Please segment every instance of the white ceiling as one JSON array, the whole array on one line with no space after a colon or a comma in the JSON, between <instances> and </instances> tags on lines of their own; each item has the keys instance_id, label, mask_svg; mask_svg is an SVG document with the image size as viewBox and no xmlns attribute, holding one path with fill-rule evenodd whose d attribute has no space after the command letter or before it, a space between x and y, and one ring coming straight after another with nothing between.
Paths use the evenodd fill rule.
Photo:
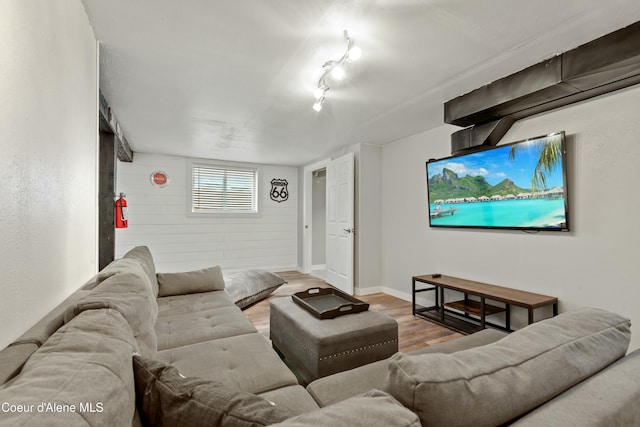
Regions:
<instances>
[{"instance_id":1,"label":"white ceiling","mask_svg":"<svg viewBox=\"0 0 640 427\"><path fill-rule=\"evenodd\" d=\"M112 107L134 151L272 164L299 165L314 161L355 143L384 144L443 124L443 102L632 23L640 20L639 0L315 0L82 0L100 46L100 88ZM312 110L313 92L323 62L341 57L346 47L342 32L345 28L363 52L361 60L347 65L347 78L333 85L319 114ZM450 141L433 141L445 145Z\"/></svg>"}]
</instances>

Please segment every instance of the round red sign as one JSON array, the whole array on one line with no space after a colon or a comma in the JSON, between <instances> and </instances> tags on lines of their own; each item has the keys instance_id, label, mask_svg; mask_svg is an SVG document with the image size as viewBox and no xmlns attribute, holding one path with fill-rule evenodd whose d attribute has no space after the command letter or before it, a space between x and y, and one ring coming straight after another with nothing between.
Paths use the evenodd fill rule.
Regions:
<instances>
[{"instance_id":1,"label":"round red sign","mask_svg":"<svg viewBox=\"0 0 640 427\"><path fill-rule=\"evenodd\" d=\"M161 171L157 171L151 174L151 181L154 185L159 186L164 186L168 183L168 179L167 174Z\"/></svg>"}]
</instances>

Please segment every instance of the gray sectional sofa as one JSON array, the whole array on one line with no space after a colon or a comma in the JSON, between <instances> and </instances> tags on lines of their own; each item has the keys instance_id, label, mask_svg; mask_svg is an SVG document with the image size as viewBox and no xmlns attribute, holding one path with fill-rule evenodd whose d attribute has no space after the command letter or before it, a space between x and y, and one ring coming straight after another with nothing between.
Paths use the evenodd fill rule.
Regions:
<instances>
[{"instance_id":1,"label":"gray sectional sofa","mask_svg":"<svg viewBox=\"0 0 640 427\"><path fill-rule=\"evenodd\" d=\"M13 343L0 352L0 425L20 426L35 425L71 426L188 425L378 426L461 425L487 426L505 424L538 426L567 425L640 425L640 351L626 355L631 332L628 319L597 309L582 309L539 322L511 334L488 330L374 363L322 378L302 387L265 338L255 328L224 290L224 279L218 267L183 273L157 274L149 249L138 246L107 267Z\"/></svg>"}]
</instances>

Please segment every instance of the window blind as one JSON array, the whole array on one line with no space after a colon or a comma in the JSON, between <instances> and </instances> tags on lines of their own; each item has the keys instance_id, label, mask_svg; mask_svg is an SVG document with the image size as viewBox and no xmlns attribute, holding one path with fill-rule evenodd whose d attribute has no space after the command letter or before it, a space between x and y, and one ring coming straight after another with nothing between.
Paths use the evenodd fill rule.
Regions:
<instances>
[{"instance_id":1,"label":"window blind","mask_svg":"<svg viewBox=\"0 0 640 427\"><path fill-rule=\"evenodd\" d=\"M226 212L253 213L257 212L257 171L249 169L238 169L209 165L193 164L192 171L192 212Z\"/></svg>"}]
</instances>

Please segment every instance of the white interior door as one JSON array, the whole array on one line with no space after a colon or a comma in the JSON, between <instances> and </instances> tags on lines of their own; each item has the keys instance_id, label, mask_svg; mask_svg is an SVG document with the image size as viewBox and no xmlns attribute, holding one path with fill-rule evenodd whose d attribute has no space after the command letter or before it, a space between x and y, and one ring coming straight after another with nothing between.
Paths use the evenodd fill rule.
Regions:
<instances>
[{"instance_id":1,"label":"white interior door","mask_svg":"<svg viewBox=\"0 0 640 427\"><path fill-rule=\"evenodd\" d=\"M326 262L326 282L349 294L353 294L354 290L353 277L354 265L354 153L349 153L332 161L327 165L326 186L327 195L326 200L327 217Z\"/></svg>"}]
</instances>

